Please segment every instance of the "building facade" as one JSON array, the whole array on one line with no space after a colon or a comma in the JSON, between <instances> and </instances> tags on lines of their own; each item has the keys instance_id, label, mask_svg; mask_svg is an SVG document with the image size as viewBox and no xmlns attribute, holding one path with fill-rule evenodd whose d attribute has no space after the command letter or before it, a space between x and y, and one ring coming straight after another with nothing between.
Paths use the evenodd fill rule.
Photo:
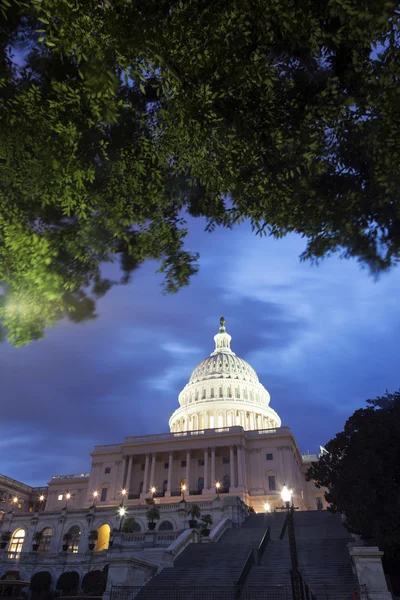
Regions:
<instances>
[{"instance_id":1,"label":"building facade","mask_svg":"<svg viewBox=\"0 0 400 600\"><path fill-rule=\"evenodd\" d=\"M53 588L62 574L71 569L78 573L80 584L88 571L101 570L112 565L112 582L142 584L190 543L198 541L198 532L188 529L188 509L193 503L199 505L202 513L211 514L213 521L211 539L217 539L228 526L239 526L252 508L257 512L274 509L281 505L280 493L284 483L293 490L295 505L301 510L318 510L326 507L323 492L305 479L305 473L310 462L317 459L317 455L302 456L292 433L270 406L270 396L252 367L231 350L231 338L221 317L219 332L214 336L215 350L195 368L187 384L179 395L179 406L169 420L170 433L127 437L121 443L94 447L91 467L88 473L54 476L45 488L33 488L14 482L3 497L0 535L8 532L11 536L0 551L0 574L18 565L22 577L28 580L38 572L49 572ZM160 516L154 533L148 531L146 513L152 501L158 505ZM134 517L131 533L119 533L125 519ZM97 533L94 549L90 549L89 535L94 529ZM34 535L43 532L42 539L33 553ZM118 550L118 568L115 559Z\"/></svg>"}]
</instances>

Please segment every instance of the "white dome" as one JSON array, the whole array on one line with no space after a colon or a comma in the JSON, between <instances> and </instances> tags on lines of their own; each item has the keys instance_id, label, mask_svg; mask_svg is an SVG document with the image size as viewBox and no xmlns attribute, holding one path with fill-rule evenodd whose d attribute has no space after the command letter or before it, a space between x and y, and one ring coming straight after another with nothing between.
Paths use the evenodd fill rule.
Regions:
<instances>
[{"instance_id":1,"label":"white dome","mask_svg":"<svg viewBox=\"0 0 400 600\"><path fill-rule=\"evenodd\" d=\"M189 381L189 385L195 383L207 380L223 378L239 379L255 383L259 382L258 376L253 368L244 360L240 358L233 353L222 352L218 352L203 360L193 371Z\"/></svg>"},{"instance_id":2,"label":"white dome","mask_svg":"<svg viewBox=\"0 0 400 600\"><path fill-rule=\"evenodd\" d=\"M225 330L225 319L221 316L219 332L214 336L216 347L210 356L197 365L192 374L188 383L179 395L180 408L174 412L169 423L172 432L241 425L244 429L267 429L280 427L281 422L279 417L274 410L269 407L270 397L268 392L260 382L254 369L244 360L238 357L230 348L231 337Z\"/></svg>"}]
</instances>

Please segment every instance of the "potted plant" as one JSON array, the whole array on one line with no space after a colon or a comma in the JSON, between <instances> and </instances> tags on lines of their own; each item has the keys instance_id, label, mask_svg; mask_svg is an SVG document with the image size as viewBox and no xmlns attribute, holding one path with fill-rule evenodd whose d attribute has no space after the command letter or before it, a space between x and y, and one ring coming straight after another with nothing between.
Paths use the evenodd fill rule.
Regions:
<instances>
[{"instance_id":1,"label":"potted plant","mask_svg":"<svg viewBox=\"0 0 400 600\"><path fill-rule=\"evenodd\" d=\"M35 533L33 537L34 542L32 547L33 551L37 551L40 545L40 544L43 540L43 532L41 531L39 531Z\"/></svg>"},{"instance_id":2,"label":"potted plant","mask_svg":"<svg viewBox=\"0 0 400 600\"><path fill-rule=\"evenodd\" d=\"M11 534L8 532L4 532L1 534L0 543L0 547L1 549L5 549L8 543L10 542L11 538Z\"/></svg>"},{"instance_id":3,"label":"potted plant","mask_svg":"<svg viewBox=\"0 0 400 600\"><path fill-rule=\"evenodd\" d=\"M154 531L154 530L156 526L155 520L156 521L160 519L160 512L158 507L154 503L149 509L146 514L146 516L148 520L148 526L149 530Z\"/></svg>"},{"instance_id":4,"label":"potted plant","mask_svg":"<svg viewBox=\"0 0 400 600\"><path fill-rule=\"evenodd\" d=\"M213 523L212 515L208 514L203 514L205 515L201 515L200 519L204 525L204 526L201 530L201 534L208 537L210 533L210 529Z\"/></svg>"},{"instance_id":5,"label":"potted plant","mask_svg":"<svg viewBox=\"0 0 400 600\"><path fill-rule=\"evenodd\" d=\"M88 546L90 551L93 551L95 547L95 542L98 540L99 534L97 530L91 530L88 536L89 544Z\"/></svg>"},{"instance_id":6,"label":"potted plant","mask_svg":"<svg viewBox=\"0 0 400 600\"><path fill-rule=\"evenodd\" d=\"M69 545L72 539L72 535L70 532L66 532L63 537L63 541L65 542L62 547L62 549L64 552L68 551Z\"/></svg>"},{"instance_id":7,"label":"potted plant","mask_svg":"<svg viewBox=\"0 0 400 600\"><path fill-rule=\"evenodd\" d=\"M132 533L134 532L134 528L135 522L136 522L134 517L128 517L125 521L122 527L123 534L124 533Z\"/></svg>"},{"instance_id":8,"label":"potted plant","mask_svg":"<svg viewBox=\"0 0 400 600\"><path fill-rule=\"evenodd\" d=\"M200 508L197 504L191 504L188 513L191 518L188 522L191 529L192 528L196 528L197 524L197 520L195 519L199 518L201 513Z\"/></svg>"}]
</instances>

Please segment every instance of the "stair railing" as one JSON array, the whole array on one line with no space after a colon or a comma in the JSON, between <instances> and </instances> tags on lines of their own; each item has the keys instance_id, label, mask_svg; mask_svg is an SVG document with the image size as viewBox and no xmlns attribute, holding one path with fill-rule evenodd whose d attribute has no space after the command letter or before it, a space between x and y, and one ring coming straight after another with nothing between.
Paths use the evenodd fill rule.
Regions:
<instances>
[{"instance_id":1,"label":"stair railing","mask_svg":"<svg viewBox=\"0 0 400 600\"><path fill-rule=\"evenodd\" d=\"M236 583L236 585L238 592L237 597L240 597L241 591L247 580L249 574L253 566L260 563L261 558L267 545L270 538L270 528L268 527L263 536L256 550L252 549L249 553L240 575Z\"/></svg>"},{"instance_id":2,"label":"stair railing","mask_svg":"<svg viewBox=\"0 0 400 600\"><path fill-rule=\"evenodd\" d=\"M310 586L305 580L302 574L299 569L294 570L296 571L291 570L290 572L292 583L292 587L294 598L295 600L317 600L317 597ZM294 597L298 590L301 598L296 598Z\"/></svg>"},{"instance_id":3,"label":"stair railing","mask_svg":"<svg viewBox=\"0 0 400 600\"><path fill-rule=\"evenodd\" d=\"M247 557L246 561L243 567L240 575L236 583L236 584L239 589L239 591L246 582L248 576L253 566L255 565L256 561L254 555L254 550L252 549L249 553Z\"/></svg>"},{"instance_id":4,"label":"stair railing","mask_svg":"<svg viewBox=\"0 0 400 600\"><path fill-rule=\"evenodd\" d=\"M263 536L262 540L261 540L257 550L257 564L259 565L260 563L266 547L267 547L268 542L271 538L270 531L270 527L268 527Z\"/></svg>"},{"instance_id":5,"label":"stair railing","mask_svg":"<svg viewBox=\"0 0 400 600\"><path fill-rule=\"evenodd\" d=\"M279 538L281 541L284 538L287 526L288 526L288 517L287 515L283 524Z\"/></svg>"}]
</instances>

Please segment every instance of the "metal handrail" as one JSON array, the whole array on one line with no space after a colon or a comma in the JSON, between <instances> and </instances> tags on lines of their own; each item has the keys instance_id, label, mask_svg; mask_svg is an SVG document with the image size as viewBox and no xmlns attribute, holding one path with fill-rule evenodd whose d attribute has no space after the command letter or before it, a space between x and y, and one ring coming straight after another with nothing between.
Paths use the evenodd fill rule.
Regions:
<instances>
[{"instance_id":1,"label":"metal handrail","mask_svg":"<svg viewBox=\"0 0 400 600\"><path fill-rule=\"evenodd\" d=\"M270 527L268 527L263 536L262 540L261 540L257 550L257 564L260 564L261 559L263 555L268 542L271 538L270 531Z\"/></svg>"},{"instance_id":2,"label":"metal handrail","mask_svg":"<svg viewBox=\"0 0 400 600\"><path fill-rule=\"evenodd\" d=\"M284 521L279 538L281 540L283 539L285 534L288 523L288 515L286 515L285 521Z\"/></svg>"},{"instance_id":3,"label":"metal handrail","mask_svg":"<svg viewBox=\"0 0 400 600\"><path fill-rule=\"evenodd\" d=\"M248 555L246 561L239 577L236 583L239 588L243 586L245 583L247 579L248 575L251 570L252 566L255 566L254 550L251 550Z\"/></svg>"},{"instance_id":4,"label":"metal handrail","mask_svg":"<svg viewBox=\"0 0 400 600\"><path fill-rule=\"evenodd\" d=\"M311 587L305 580L300 570L297 569L293 572L292 570L291 573L292 583L295 583L295 588L300 590L300 596L301 600L317 600L317 597L313 591Z\"/></svg>"}]
</instances>

